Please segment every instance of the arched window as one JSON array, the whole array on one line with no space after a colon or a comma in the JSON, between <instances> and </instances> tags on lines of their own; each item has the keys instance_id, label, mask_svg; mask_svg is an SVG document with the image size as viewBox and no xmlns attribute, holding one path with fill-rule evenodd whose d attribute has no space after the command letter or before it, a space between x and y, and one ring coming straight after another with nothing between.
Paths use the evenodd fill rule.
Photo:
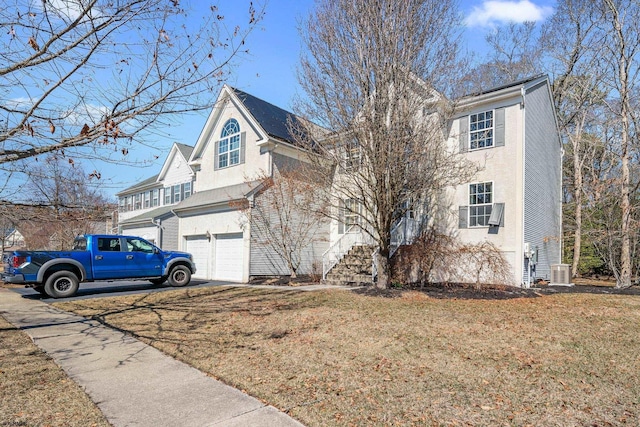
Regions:
<instances>
[{"instance_id":1,"label":"arched window","mask_svg":"<svg viewBox=\"0 0 640 427\"><path fill-rule=\"evenodd\" d=\"M243 162L243 143L238 122L234 119L229 119L224 125L216 149L216 158L215 163L216 169L223 168L239 164Z\"/></svg>"}]
</instances>

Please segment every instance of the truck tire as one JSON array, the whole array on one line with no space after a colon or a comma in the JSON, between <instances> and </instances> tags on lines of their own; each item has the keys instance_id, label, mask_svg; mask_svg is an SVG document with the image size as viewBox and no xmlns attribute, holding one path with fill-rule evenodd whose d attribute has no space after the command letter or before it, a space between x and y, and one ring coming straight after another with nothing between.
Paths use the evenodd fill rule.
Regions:
<instances>
[{"instance_id":1,"label":"truck tire","mask_svg":"<svg viewBox=\"0 0 640 427\"><path fill-rule=\"evenodd\" d=\"M190 282L191 276L191 272L189 268L183 265L178 265L173 267L169 274L168 279L168 283L173 287L179 287L186 286Z\"/></svg>"},{"instance_id":2,"label":"truck tire","mask_svg":"<svg viewBox=\"0 0 640 427\"><path fill-rule=\"evenodd\" d=\"M52 274L46 281L44 289L45 293L51 297L56 298L72 297L77 292L79 285L79 281L76 275L68 271L59 271Z\"/></svg>"}]
</instances>

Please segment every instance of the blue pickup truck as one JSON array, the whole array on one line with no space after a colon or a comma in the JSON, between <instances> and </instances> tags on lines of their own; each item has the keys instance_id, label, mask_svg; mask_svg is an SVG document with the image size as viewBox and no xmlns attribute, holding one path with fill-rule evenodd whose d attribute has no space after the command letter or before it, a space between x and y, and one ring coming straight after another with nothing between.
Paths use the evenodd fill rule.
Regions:
<instances>
[{"instance_id":1,"label":"blue pickup truck","mask_svg":"<svg viewBox=\"0 0 640 427\"><path fill-rule=\"evenodd\" d=\"M8 252L3 255L4 265L2 280L6 283L21 284L54 298L72 297L77 291L81 282L90 282L104 280L148 280L155 284L167 282L172 286L178 287L188 285L195 268L191 255L183 252L163 251L140 237L111 235L82 235L75 238L72 251L19 251Z\"/></svg>"}]
</instances>

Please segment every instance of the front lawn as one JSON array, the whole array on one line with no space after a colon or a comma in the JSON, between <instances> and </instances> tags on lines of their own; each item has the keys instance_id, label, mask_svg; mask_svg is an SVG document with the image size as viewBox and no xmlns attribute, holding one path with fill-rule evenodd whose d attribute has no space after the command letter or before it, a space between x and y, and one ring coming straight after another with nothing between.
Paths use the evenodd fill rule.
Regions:
<instances>
[{"instance_id":1,"label":"front lawn","mask_svg":"<svg viewBox=\"0 0 640 427\"><path fill-rule=\"evenodd\" d=\"M567 293L501 300L437 299L416 291L390 293L385 296L370 296L342 290L310 292L290 290L215 287L203 289L184 289L147 295L96 299L54 304L65 310L74 311L126 331L165 352L288 413L308 426L434 425L595 426L640 424L640 296Z\"/></svg>"}]
</instances>

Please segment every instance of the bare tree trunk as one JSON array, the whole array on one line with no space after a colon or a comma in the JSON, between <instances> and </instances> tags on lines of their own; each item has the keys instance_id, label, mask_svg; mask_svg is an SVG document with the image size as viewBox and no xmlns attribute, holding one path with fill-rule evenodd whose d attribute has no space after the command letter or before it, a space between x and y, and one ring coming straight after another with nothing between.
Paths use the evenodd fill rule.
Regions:
<instances>
[{"instance_id":1,"label":"bare tree trunk","mask_svg":"<svg viewBox=\"0 0 640 427\"><path fill-rule=\"evenodd\" d=\"M575 225L573 250L572 273L573 277L577 277L578 268L580 260L581 252L582 220L583 188L583 176L582 163L580 153L580 144L582 128L578 127L575 133L573 143L574 188L575 212Z\"/></svg>"},{"instance_id":2,"label":"bare tree trunk","mask_svg":"<svg viewBox=\"0 0 640 427\"><path fill-rule=\"evenodd\" d=\"M629 118L633 111L630 100L632 82L629 73L632 68L634 59L633 55L639 44L638 40L632 40L637 33L631 32L629 36L625 31L622 20L626 18L632 20L633 16L620 16L617 6L612 0L606 0L605 4L611 17L615 43L614 52L617 58L616 70L617 74L617 87L620 97L618 114L622 123L621 136L621 168L620 172L621 202L621 226L620 230L621 236L620 273L616 284L616 288L626 288L631 286L631 238L630 234L631 210L630 190L631 186L630 162L631 148L631 126ZM629 13L634 6L628 5ZM627 27L633 23L626 23Z\"/></svg>"},{"instance_id":3,"label":"bare tree trunk","mask_svg":"<svg viewBox=\"0 0 640 427\"><path fill-rule=\"evenodd\" d=\"M375 260L377 267L377 278L376 287L380 289L384 289L388 288L390 280L390 265L389 260L387 255L381 253L381 251L377 251L375 255Z\"/></svg>"}]
</instances>

